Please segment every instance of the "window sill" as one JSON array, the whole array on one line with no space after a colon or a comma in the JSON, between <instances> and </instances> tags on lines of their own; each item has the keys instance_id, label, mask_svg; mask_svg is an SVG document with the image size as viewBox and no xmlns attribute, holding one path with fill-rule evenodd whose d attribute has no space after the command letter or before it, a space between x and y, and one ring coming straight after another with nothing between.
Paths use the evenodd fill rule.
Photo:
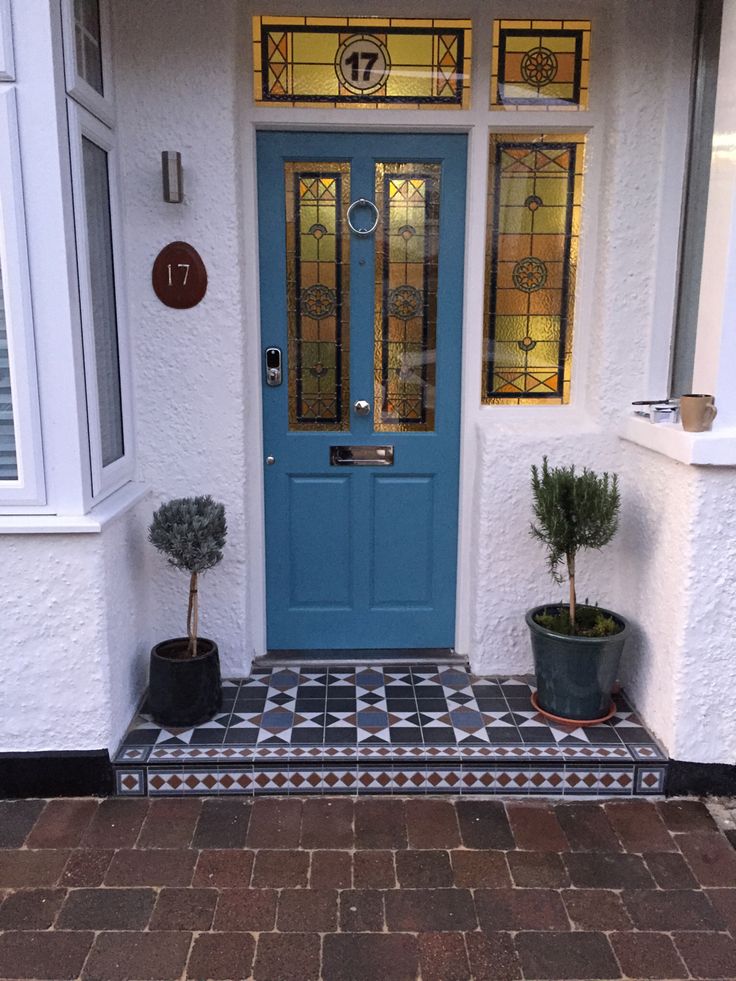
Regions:
<instances>
[{"instance_id":1,"label":"window sill","mask_svg":"<svg viewBox=\"0 0 736 981\"><path fill-rule=\"evenodd\" d=\"M149 490L148 485L137 482L129 482L93 508L85 515L28 514L0 515L0 534L98 534L111 522L131 509L146 496Z\"/></svg>"},{"instance_id":2,"label":"window sill","mask_svg":"<svg viewBox=\"0 0 736 981\"><path fill-rule=\"evenodd\" d=\"M623 425L619 435L624 439L688 465L736 466L736 429L725 429L699 433L685 432L679 425L655 424L638 417L629 417Z\"/></svg>"}]
</instances>

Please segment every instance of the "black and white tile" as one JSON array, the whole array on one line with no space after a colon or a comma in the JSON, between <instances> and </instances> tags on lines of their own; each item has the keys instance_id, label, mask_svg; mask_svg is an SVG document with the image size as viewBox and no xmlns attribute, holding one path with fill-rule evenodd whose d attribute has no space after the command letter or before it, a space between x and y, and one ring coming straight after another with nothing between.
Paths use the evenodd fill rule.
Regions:
<instances>
[{"instance_id":1,"label":"black and white tile","mask_svg":"<svg viewBox=\"0 0 736 981\"><path fill-rule=\"evenodd\" d=\"M420 793L596 795L660 794L664 792L667 758L622 695L616 696L617 712L608 722L590 727L552 723L534 710L529 699L534 689L528 678L480 678L457 666L393 666L257 669L248 679L225 681L222 711L202 726L170 730L155 724L145 709L133 720L115 759L117 793L123 795L364 793L397 794Z\"/></svg>"}]
</instances>

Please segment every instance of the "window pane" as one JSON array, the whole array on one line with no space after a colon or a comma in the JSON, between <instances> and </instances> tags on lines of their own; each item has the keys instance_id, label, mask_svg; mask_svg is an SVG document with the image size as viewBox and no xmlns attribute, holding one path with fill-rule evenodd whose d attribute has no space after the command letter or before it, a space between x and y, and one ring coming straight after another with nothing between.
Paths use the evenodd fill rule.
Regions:
<instances>
[{"instance_id":1,"label":"window pane","mask_svg":"<svg viewBox=\"0 0 736 981\"><path fill-rule=\"evenodd\" d=\"M99 0L75 0L74 6L75 24L75 38L77 73L93 88L102 96L103 91L99 6Z\"/></svg>"},{"instance_id":2,"label":"window pane","mask_svg":"<svg viewBox=\"0 0 736 981\"><path fill-rule=\"evenodd\" d=\"M349 383L346 370L349 364L349 290L348 241L344 234L343 219L349 199L349 165L345 163L287 163L285 167L287 214L288 323L289 363L289 429L294 430L340 430L348 428Z\"/></svg>"},{"instance_id":3,"label":"window pane","mask_svg":"<svg viewBox=\"0 0 736 981\"><path fill-rule=\"evenodd\" d=\"M107 152L86 138L82 137L88 246L90 261L90 277L97 384L98 391L102 464L106 466L121 457L124 452L117 321L109 196L109 185Z\"/></svg>"},{"instance_id":4,"label":"window pane","mask_svg":"<svg viewBox=\"0 0 736 981\"><path fill-rule=\"evenodd\" d=\"M376 260L375 411L374 427L376 431L430 431L434 430L437 296L440 168L439 164L377 163L376 168L376 200L382 219L377 237Z\"/></svg>"},{"instance_id":5,"label":"window pane","mask_svg":"<svg viewBox=\"0 0 736 981\"><path fill-rule=\"evenodd\" d=\"M489 189L483 401L490 403L565 404L569 401L574 299L582 194L585 137L581 134L498 134L491 137Z\"/></svg>"},{"instance_id":6,"label":"window pane","mask_svg":"<svg viewBox=\"0 0 736 981\"><path fill-rule=\"evenodd\" d=\"M308 106L353 104L365 108L386 105L414 108L442 106L468 109L470 93L471 20L400 20L371 18L356 26L354 18L295 17L291 23L285 17L257 17L253 19L255 99L258 103Z\"/></svg>"},{"instance_id":7,"label":"window pane","mask_svg":"<svg viewBox=\"0 0 736 981\"><path fill-rule=\"evenodd\" d=\"M9 354L7 340L4 299L2 283L2 272L0 269L0 480L17 480L17 463L9 365Z\"/></svg>"}]
</instances>

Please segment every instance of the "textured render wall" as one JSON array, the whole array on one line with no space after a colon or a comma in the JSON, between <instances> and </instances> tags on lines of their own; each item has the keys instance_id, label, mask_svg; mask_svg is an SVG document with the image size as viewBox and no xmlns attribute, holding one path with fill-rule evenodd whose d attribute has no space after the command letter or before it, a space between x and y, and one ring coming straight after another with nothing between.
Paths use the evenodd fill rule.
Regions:
<instances>
[{"instance_id":1,"label":"textured render wall","mask_svg":"<svg viewBox=\"0 0 736 981\"><path fill-rule=\"evenodd\" d=\"M494 674L531 669L524 610L561 594L546 574L543 550L529 538L529 466L547 452L552 460L621 472L624 496L621 534L604 554L584 557L580 593L631 616L634 628L623 677L647 720L672 753L684 758L728 759L725 737L703 737L698 723L719 691L719 674L729 669L727 636L716 616L706 617L712 653L705 657L692 636L700 633L691 613L693 596L711 596L699 573L701 561L717 550L715 528L722 503L713 488L727 483L727 477L683 466L620 441L615 427L630 399L646 394L656 332L669 329L662 306L661 229L676 200L662 182L673 138L664 107L674 91L687 99L689 41L681 26L693 10L688 0L657 0L646 5L629 1L605 6L609 43L598 42L598 57L608 64L603 123L591 141L589 193L595 194L597 223L592 229L596 250L579 319L577 418L571 421L552 408L548 415L477 411L465 435L475 448L475 476L472 491L473 553L469 601L472 624L471 662L476 670ZM247 600L249 587L261 568L246 555L246 503L260 480L258 448L247 443L247 419L260 411L259 397L244 390L243 361L258 325L243 322L242 269L252 258L252 240L241 228L243 207L238 158L238 101L243 95L236 45L241 28L236 4L224 0L182 5L175 0L114 4L118 117L126 214L126 248L130 317L134 332L140 476L153 485L153 500L130 521L140 542L153 504L170 495L209 491L227 504L231 532L226 558L202 583L203 625L221 644L225 672L247 671L253 643ZM133 675L117 674L115 685L129 693L142 680L145 651L152 641L182 631L185 599L183 577L143 545L135 557L149 605L137 632L138 667ZM168 311L150 292L150 266L160 246L178 237L193 242L207 263L211 280L205 301L191 311ZM160 201L160 149L183 151L186 202L178 207ZM722 551L718 556L719 576L728 575ZM124 621L127 607L123 599L114 614ZM691 729L699 738L697 751L690 740Z\"/></svg>"},{"instance_id":2,"label":"textured render wall","mask_svg":"<svg viewBox=\"0 0 736 981\"><path fill-rule=\"evenodd\" d=\"M243 381L245 334L259 328L244 321L240 291L244 264L238 146L235 119L238 28L236 4L227 0L200 2L130 0L113 6L116 91L126 234L125 245L129 315L133 333L139 472L154 492L139 518L143 527L157 503L168 497L209 493L227 505L229 536L224 562L201 581L201 631L219 642L224 673L241 674L250 664L249 619L246 614L248 571L245 500L251 480L260 478L260 466L246 467L245 426L248 413L260 413L260 393L246 394ZM208 291L202 303L190 310L174 310L162 305L151 290L151 265L162 245L182 239L196 246L208 269ZM187 583L183 574L167 566L164 559L147 545L141 555L141 573L149 601L149 618L141 635L147 644L186 632ZM183 159L185 200L180 206L162 202L160 155L162 149L180 150Z\"/></svg>"},{"instance_id":3,"label":"textured render wall","mask_svg":"<svg viewBox=\"0 0 736 981\"><path fill-rule=\"evenodd\" d=\"M103 536L32 536L3 537L3 617L2 622L3 682L0 688L0 752L75 749L99 749L105 745L110 723L111 702L105 663L108 641L105 618L106 584L103 568Z\"/></svg>"}]
</instances>

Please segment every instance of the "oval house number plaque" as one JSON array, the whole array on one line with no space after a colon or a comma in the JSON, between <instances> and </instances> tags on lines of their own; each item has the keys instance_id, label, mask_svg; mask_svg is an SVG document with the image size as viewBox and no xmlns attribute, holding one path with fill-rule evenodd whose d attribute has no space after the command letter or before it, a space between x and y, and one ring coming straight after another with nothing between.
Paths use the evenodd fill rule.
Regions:
<instances>
[{"instance_id":1,"label":"oval house number plaque","mask_svg":"<svg viewBox=\"0 0 736 981\"><path fill-rule=\"evenodd\" d=\"M180 309L192 308L201 301L207 291L207 272L202 259L194 247L184 242L173 242L163 248L154 261L152 273L152 286L160 301L170 307Z\"/></svg>"}]
</instances>

